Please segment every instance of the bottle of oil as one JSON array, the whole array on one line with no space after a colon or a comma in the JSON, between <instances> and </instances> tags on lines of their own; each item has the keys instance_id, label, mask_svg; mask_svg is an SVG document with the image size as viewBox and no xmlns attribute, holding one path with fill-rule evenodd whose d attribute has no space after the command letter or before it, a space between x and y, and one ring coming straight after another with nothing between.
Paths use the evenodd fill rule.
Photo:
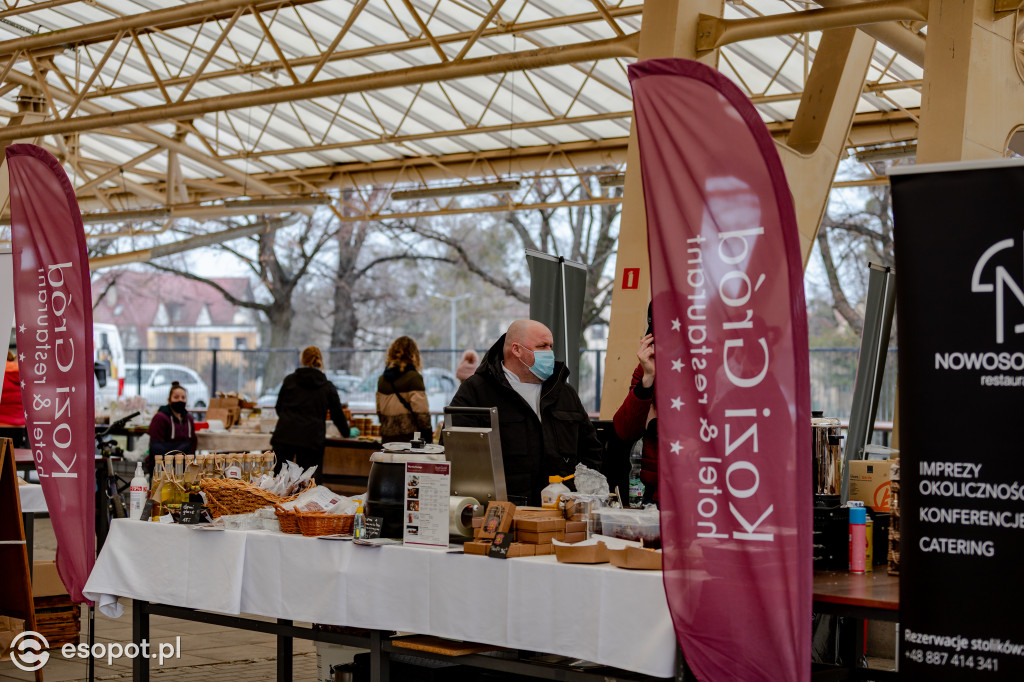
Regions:
<instances>
[{"instance_id":1,"label":"bottle of oil","mask_svg":"<svg viewBox=\"0 0 1024 682\"><path fill-rule=\"evenodd\" d=\"M236 453L228 456L227 463L224 469L224 477L230 479L242 480L243 468L243 461L241 456Z\"/></svg>"},{"instance_id":2,"label":"bottle of oil","mask_svg":"<svg viewBox=\"0 0 1024 682\"><path fill-rule=\"evenodd\" d=\"M258 485L263 475L263 456L260 454L251 455L252 462L248 477L249 482Z\"/></svg>"},{"instance_id":3,"label":"bottle of oil","mask_svg":"<svg viewBox=\"0 0 1024 682\"><path fill-rule=\"evenodd\" d=\"M149 496L154 502L150 516L151 520L157 520L164 512L161 502L162 489L165 484L164 455L156 455L154 458L154 468L150 488Z\"/></svg>"},{"instance_id":4,"label":"bottle of oil","mask_svg":"<svg viewBox=\"0 0 1024 682\"><path fill-rule=\"evenodd\" d=\"M173 481L175 490L175 503L179 505L189 500L183 484L185 467L184 462L185 457L183 453L176 453L174 457Z\"/></svg>"},{"instance_id":5,"label":"bottle of oil","mask_svg":"<svg viewBox=\"0 0 1024 682\"><path fill-rule=\"evenodd\" d=\"M201 477L200 465L196 461L196 456L189 454L186 458L186 464L183 479L183 485L186 497L186 501L190 501L193 495L198 495L200 491L199 484Z\"/></svg>"}]
</instances>

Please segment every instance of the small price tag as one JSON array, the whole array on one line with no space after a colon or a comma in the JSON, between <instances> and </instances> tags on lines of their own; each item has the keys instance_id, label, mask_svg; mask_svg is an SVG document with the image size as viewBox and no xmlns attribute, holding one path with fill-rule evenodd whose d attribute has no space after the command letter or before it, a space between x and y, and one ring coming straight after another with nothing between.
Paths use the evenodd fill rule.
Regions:
<instances>
[{"instance_id":1,"label":"small price tag","mask_svg":"<svg viewBox=\"0 0 1024 682\"><path fill-rule=\"evenodd\" d=\"M159 522L165 524L175 524L172 514L168 512L169 513L165 513L159 517Z\"/></svg>"},{"instance_id":2,"label":"small price tag","mask_svg":"<svg viewBox=\"0 0 1024 682\"><path fill-rule=\"evenodd\" d=\"M383 517L375 517L367 516L365 519L365 527L366 533L365 538L369 539L372 538L379 538L381 531L383 521Z\"/></svg>"},{"instance_id":3,"label":"small price tag","mask_svg":"<svg viewBox=\"0 0 1024 682\"><path fill-rule=\"evenodd\" d=\"M205 520L202 514L203 504L189 501L182 504L178 523L191 525L204 522Z\"/></svg>"}]
</instances>

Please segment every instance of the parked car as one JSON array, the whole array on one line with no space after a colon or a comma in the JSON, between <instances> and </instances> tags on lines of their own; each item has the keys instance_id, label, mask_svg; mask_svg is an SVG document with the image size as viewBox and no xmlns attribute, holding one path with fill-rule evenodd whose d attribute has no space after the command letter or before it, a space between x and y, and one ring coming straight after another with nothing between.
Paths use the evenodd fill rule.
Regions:
<instances>
[{"instance_id":1,"label":"parked car","mask_svg":"<svg viewBox=\"0 0 1024 682\"><path fill-rule=\"evenodd\" d=\"M132 396L139 395L139 384L141 376L141 394L150 406L159 406L167 403L172 382L176 381L188 392L188 406L193 407L205 407L209 404L210 394L208 386L194 370L182 365L168 364L145 363L141 365L128 365L125 370L124 396Z\"/></svg>"},{"instance_id":2,"label":"parked car","mask_svg":"<svg viewBox=\"0 0 1024 682\"><path fill-rule=\"evenodd\" d=\"M448 405L456 392L459 382L449 370L431 367L422 371L430 412L443 412L444 407ZM364 378L348 397L348 407L354 412L361 412L376 413L376 393L378 381L380 374L373 374Z\"/></svg>"},{"instance_id":3,"label":"parked car","mask_svg":"<svg viewBox=\"0 0 1024 682\"><path fill-rule=\"evenodd\" d=\"M326 370L325 373L328 379L334 384L338 391L341 401L345 403L350 392L363 381L360 377L338 370ZM258 406L262 408L274 408L283 382L265 391L257 400Z\"/></svg>"}]
</instances>

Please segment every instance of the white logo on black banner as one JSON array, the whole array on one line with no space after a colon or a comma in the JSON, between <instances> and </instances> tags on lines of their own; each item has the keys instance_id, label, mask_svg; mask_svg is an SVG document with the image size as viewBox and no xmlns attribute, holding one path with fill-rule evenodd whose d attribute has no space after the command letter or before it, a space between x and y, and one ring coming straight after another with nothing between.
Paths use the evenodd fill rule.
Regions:
<instances>
[{"instance_id":1,"label":"white logo on black banner","mask_svg":"<svg viewBox=\"0 0 1024 682\"><path fill-rule=\"evenodd\" d=\"M986 293L995 292L996 322L996 343L1001 345L1004 341L1006 301L1006 290L1010 291L1020 305L1024 308L1024 289L1011 276L1004 266L998 264L994 269L994 282L982 282L981 278L985 267L996 253L1014 247L1014 239L1005 239L988 248L978 260L974 269L971 282L971 291L977 293ZM1013 332L1017 334L1024 333L1024 323L1013 326Z\"/></svg>"}]
</instances>

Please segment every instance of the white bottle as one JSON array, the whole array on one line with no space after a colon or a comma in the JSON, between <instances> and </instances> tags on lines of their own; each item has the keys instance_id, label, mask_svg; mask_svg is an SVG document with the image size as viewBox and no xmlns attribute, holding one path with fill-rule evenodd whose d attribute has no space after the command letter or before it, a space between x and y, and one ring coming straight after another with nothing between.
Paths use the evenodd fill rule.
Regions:
<instances>
[{"instance_id":1,"label":"white bottle","mask_svg":"<svg viewBox=\"0 0 1024 682\"><path fill-rule=\"evenodd\" d=\"M563 496L571 492L569 488L561 482L575 477L573 474L565 477L555 476L549 476L549 485L543 489L541 493L542 507L550 509L560 509L563 505L561 501Z\"/></svg>"},{"instance_id":2,"label":"white bottle","mask_svg":"<svg viewBox=\"0 0 1024 682\"><path fill-rule=\"evenodd\" d=\"M138 462L136 468L135 474L130 483L130 511L129 518L135 520L139 520L142 514L143 508L148 498L148 484L142 469L142 463Z\"/></svg>"}]
</instances>

